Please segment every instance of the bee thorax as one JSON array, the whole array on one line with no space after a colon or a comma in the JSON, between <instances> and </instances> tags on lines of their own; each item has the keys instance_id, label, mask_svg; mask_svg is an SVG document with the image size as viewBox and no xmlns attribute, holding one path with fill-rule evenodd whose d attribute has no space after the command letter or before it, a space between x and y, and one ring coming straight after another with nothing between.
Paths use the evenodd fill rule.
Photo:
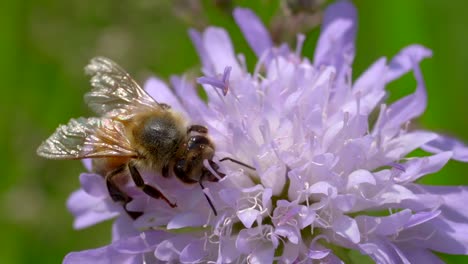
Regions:
<instances>
[{"instance_id":1,"label":"bee thorax","mask_svg":"<svg viewBox=\"0 0 468 264\"><path fill-rule=\"evenodd\" d=\"M160 166L164 164L167 164L174 155L185 138L184 128L176 122L174 122L174 118L168 113L159 115L149 116L143 119L139 125L136 125L133 131L133 137L140 147L140 151L156 165Z\"/></svg>"}]
</instances>

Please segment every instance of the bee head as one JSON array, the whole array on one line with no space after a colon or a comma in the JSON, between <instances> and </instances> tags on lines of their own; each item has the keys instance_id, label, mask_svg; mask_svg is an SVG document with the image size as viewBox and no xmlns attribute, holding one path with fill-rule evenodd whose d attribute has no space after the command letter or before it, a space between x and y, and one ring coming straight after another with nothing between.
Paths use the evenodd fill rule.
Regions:
<instances>
[{"instance_id":1,"label":"bee head","mask_svg":"<svg viewBox=\"0 0 468 264\"><path fill-rule=\"evenodd\" d=\"M177 160L174 166L174 173L182 182L191 183L201 182L202 180L207 181L215 182L219 180L219 176L223 177L225 175L218 172L219 167L216 163L212 161L215 151L214 145L205 135L194 135L189 137L184 154L179 160ZM218 176L215 175L203 165L204 160L208 161L211 167Z\"/></svg>"}]
</instances>

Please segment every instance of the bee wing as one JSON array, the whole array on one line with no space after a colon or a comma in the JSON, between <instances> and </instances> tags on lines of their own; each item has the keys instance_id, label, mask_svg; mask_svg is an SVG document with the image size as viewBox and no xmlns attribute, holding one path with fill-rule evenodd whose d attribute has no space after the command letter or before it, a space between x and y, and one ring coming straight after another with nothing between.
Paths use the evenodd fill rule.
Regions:
<instances>
[{"instance_id":1,"label":"bee wing","mask_svg":"<svg viewBox=\"0 0 468 264\"><path fill-rule=\"evenodd\" d=\"M136 157L138 153L132 148L128 139L125 134L125 129L122 123L105 118L79 118L77 119L71 119L67 125L60 125L57 129L37 150L37 154L44 157L52 159L73 159L94 158L116 156L121 156Z\"/></svg>"},{"instance_id":2,"label":"bee wing","mask_svg":"<svg viewBox=\"0 0 468 264\"><path fill-rule=\"evenodd\" d=\"M92 76L91 80L92 90L85 95L85 101L93 111L100 115L124 120L129 119L139 112L150 109L161 108L161 105L154 100L151 96L146 93L126 71L110 59L103 57L96 57L91 60L89 65L85 67L86 73Z\"/></svg>"}]
</instances>

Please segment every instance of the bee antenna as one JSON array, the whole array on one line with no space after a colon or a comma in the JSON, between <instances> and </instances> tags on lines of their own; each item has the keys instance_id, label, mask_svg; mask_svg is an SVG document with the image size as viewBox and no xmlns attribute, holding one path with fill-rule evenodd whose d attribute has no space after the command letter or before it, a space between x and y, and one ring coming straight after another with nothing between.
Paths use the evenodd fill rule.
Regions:
<instances>
[{"instance_id":1,"label":"bee antenna","mask_svg":"<svg viewBox=\"0 0 468 264\"><path fill-rule=\"evenodd\" d=\"M242 162L229 157L225 157L219 160L221 162L228 160L232 162L240 165L250 169L252 170L256 170L255 168Z\"/></svg>"},{"instance_id":2,"label":"bee antenna","mask_svg":"<svg viewBox=\"0 0 468 264\"><path fill-rule=\"evenodd\" d=\"M205 188L203 184L202 183L201 179L200 178L199 184L203 192L203 193L207 200L210 206L213 211L214 215L217 216L217 212L211 200L207 194L203 191Z\"/></svg>"}]
</instances>

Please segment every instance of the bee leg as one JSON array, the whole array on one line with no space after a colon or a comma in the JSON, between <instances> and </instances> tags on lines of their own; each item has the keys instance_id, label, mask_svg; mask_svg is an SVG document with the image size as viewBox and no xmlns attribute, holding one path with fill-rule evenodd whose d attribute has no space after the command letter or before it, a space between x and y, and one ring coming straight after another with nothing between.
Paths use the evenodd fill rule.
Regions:
<instances>
[{"instance_id":1,"label":"bee leg","mask_svg":"<svg viewBox=\"0 0 468 264\"><path fill-rule=\"evenodd\" d=\"M202 183L202 178L201 176L199 183L200 186L202 190L204 195L208 202L215 216L217 216L217 212L210 198L204 191L205 188L203 184Z\"/></svg>"},{"instance_id":2,"label":"bee leg","mask_svg":"<svg viewBox=\"0 0 468 264\"><path fill-rule=\"evenodd\" d=\"M208 133L208 129L204 126L200 125L192 125L188 128L187 133L188 134L193 131L203 134L204 134Z\"/></svg>"},{"instance_id":3,"label":"bee leg","mask_svg":"<svg viewBox=\"0 0 468 264\"><path fill-rule=\"evenodd\" d=\"M134 220L136 219L144 213L141 212L129 211L126 207L127 204L132 201L132 197L131 197L119 188L115 182L113 181L113 177L119 174L124 171L125 167L124 165L123 165L113 171L109 172L106 176L105 178L108 191L111 198L114 202L120 203L122 204L124 209L129 216Z\"/></svg>"},{"instance_id":4,"label":"bee leg","mask_svg":"<svg viewBox=\"0 0 468 264\"><path fill-rule=\"evenodd\" d=\"M169 206L173 208L178 206L174 203L171 203L158 189L150 185L146 184L145 183L141 175L133 163L129 163L128 166L131 176L137 187L139 187L145 193L153 198L158 199L163 199Z\"/></svg>"},{"instance_id":5,"label":"bee leg","mask_svg":"<svg viewBox=\"0 0 468 264\"><path fill-rule=\"evenodd\" d=\"M250 169L253 170L255 170L255 168L242 162L229 157L226 157L221 159L218 161L222 162L227 160L240 165Z\"/></svg>"}]
</instances>

